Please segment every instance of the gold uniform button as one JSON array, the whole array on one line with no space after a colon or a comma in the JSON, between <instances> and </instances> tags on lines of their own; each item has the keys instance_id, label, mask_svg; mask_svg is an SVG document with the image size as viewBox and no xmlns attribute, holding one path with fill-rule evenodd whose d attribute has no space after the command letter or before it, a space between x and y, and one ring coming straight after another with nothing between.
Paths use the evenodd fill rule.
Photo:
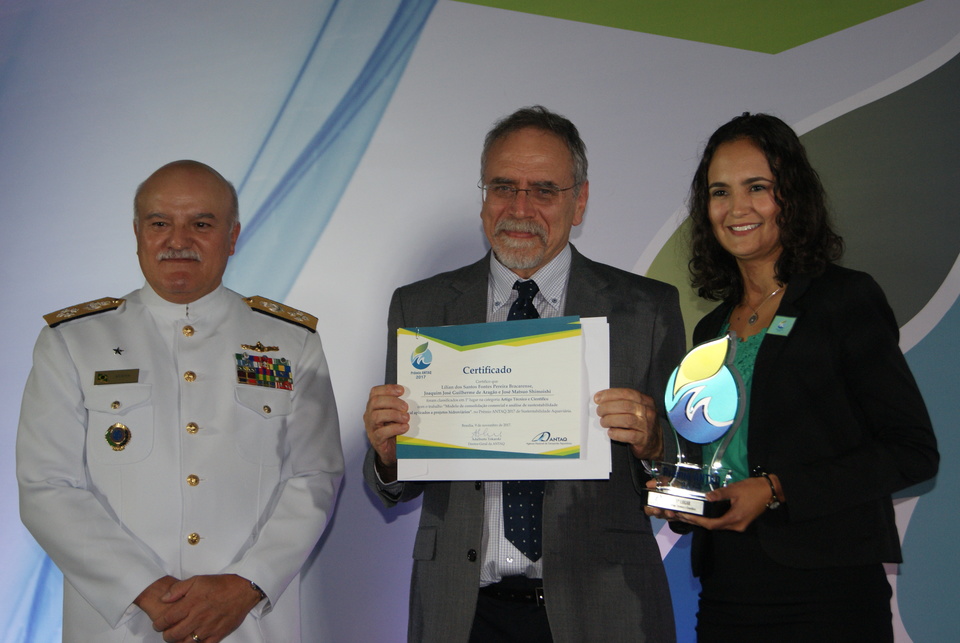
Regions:
<instances>
[{"instance_id":1,"label":"gold uniform button","mask_svg":"<svg viewBox=\"0 0 960 643\"><path fill-rule=\"evenodd\" d=\"M197 377L195 372L191 371L186 371L183 376L185 381L190 382L191 382L195 381Z\"/></svg>"},{"instance_id":2,"label":"gold uniform button","mask_svg":"<svg viewBox=\"0 0 960 643\"><path fill-rule=\"evenodd\" d=\"M188 325L182 328L182 334L186 337L190 337L194 335L195 331L193 327Z\"/></svg>"},{"instance_id":3,"label":"gold uniform button","mask_svg":"<svg viewBox=\"0 0 960 643\"><path fill-rule=\"evenodd\" d=\"M200 478L194 474L189 474L186 479L188 485L192 486L196 486L200 483Z\"/></svg>"},{"instance_id":4,"label":"gold uniform button","mask_svg":"<svg viewBox=\"0 0 960 643\"><path fill-rule=\"evenodd\" d=\"M263 408L264 413L268 413L267 414L271 413L272 410L270 406L266 405L264 405Z\"/></svg>"},{"instance_id":5,"label":"gold uniform button","mask_svg":"<svg viewBox=\"0 0 960 643\"><path fill-rule=\"evenodd\" d=\"M121 402L119 401L113 401L110 406L114 410L119 409L121 406Z\"/></svg>"},{"instance_id":6,"label":"gold uniform button","mask_svg":"<svg viewBox=\"0 0 960 643\"><path fill-rule=\"evenodd\" d=\"M188 544L193 545L197 545L200 540L200 535L196 533L192 533L187 536L187 540Z\"/></svg>"},{"instance_id":7,"label":"gold uniform button","mask_svg":"<svg viewBox=\"0 0 960 643\"><path fill-rule=\"evenodd\" d=\"M198 424L194 422L191 422L186 425L186 431L190 434L196 434L199 430Z\"/></svg>"}]
</instances>

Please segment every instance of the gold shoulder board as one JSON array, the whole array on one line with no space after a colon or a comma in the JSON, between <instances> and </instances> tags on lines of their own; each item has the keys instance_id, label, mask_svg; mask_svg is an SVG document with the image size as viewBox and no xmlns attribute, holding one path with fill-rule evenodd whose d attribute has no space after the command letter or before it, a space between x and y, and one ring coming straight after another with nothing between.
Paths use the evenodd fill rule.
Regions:
<instances>
[{"instance_id":1,"label":"gold shoulder board","mask_svg":"<svg viewBox=\"0 0 960 643\"><path fill-rule=\"evenodd\" d=\"M112 298L108 297L69 307L44 315L44 319L50 327L55 327L63 322L115 309L124 303L125 299Z\"/></svg>"},{"instance_id":2,"label":"gold shoulder board","mask_svg":"<svg viewBox=\"0 0 960 643\"><path fill-rule=\"evenodd\" d=\"M255 311L274 316L289 322L296 324L305 328L312 332L316 332L317 318L305 312L298 310L260 296L244 297L244 301Z\"/></svg>"}]
</instances>

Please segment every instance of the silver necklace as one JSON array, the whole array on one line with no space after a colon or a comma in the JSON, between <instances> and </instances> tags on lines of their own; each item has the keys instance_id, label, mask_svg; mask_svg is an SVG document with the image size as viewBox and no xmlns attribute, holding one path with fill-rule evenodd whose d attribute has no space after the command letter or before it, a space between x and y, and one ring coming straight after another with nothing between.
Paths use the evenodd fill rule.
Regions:
<instances>
[{"instance_id":1,"label":"silver necklace","mask_svg":"<svg viewBox=\"0 0 960 643\"><path fill-rule=\"evenodd\" d=\"M752 325L758 320L759 316L758 317L759 310L767 301L780 292L784 288L781 286L775 290L763 299L760 303L754 310L753 314L749 317L747 321L748 325Z\"/></svg>"}]
</instances>

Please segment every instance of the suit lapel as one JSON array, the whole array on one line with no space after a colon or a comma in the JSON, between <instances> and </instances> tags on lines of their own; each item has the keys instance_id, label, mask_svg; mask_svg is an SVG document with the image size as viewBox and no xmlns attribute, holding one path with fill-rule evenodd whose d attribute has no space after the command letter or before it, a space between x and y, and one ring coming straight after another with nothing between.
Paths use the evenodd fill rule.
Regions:
<instances>
[{"instance_id":1,"label":"suit lapel","mask_svg":"<svg viewBox=\"0 0 960 643\"><path fill-rule=\"evenodd\" d=\"M592 261L586 258L571 244L572 257L564 311L563 315L578 315L582 317L606 316L610 306L609 298L605 293L609 285L607 279L594 268Z\"/></svg>"},{"instance_id":2,"label":"suit lapel","mask_svg":"<svg viewBox=\"0 0 960 643\"><path fill-rule=\"evenodd\" d=\"M443 317L445 324L458 324L481 323L486 321L487 299L490 255L489 251L481 260L472 265L457 278L450 283L451 295L444 305Z\"/></svg>"},{"instance_id":3,"label":"suit lapel","mask_svg":"<svg viewBox=\"0 0 960 643\"><path fill-rule=\"evenodd\" d=\"M769 374L777 372L776 366L785 348L790 340L790 335L774 335L768 331L758 351L755 363L750 395L751 423L764 422L764 413L777 411L764 402L771 399L769 388L780 386L778 379ZM792 279L774 316L796 318L796 323L802 323L803 307L797 303L806 291L811 281L809 277L801 276ZM769 449L770 432L750 431L748 438L748 448L751 464L761 463L766 459Z\"/></svg>"},{"instance_id":4,"label":"suit lapel","mask_svg":"<svg viewBox=\"0 0 960 643\"><path fill-rule=\"evenodd\" d=\"M792 279L776 312L775 317L788 317L796 319L801 324L802 306L797 304L810 285L810 277L801 276ZM789 335L773 335L768 331L759 350L755 366L755 372L761 372L771 368L778 360L789 339ZM754 383L761 386L765 383L763 378L756 378Z\"/></svg>"}]
</instances>

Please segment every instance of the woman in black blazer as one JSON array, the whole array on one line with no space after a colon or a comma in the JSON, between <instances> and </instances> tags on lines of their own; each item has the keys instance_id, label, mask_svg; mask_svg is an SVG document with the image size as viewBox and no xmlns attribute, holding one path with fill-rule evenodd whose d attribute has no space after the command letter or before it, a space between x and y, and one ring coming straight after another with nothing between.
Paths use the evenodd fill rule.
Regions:
<instances>
[{"instance_id":1,"label":"woman in black blazer","mask_svg":"<svg viewBox=\"0 0 960 643\"><path fill-rule=\"evenodd\" d=\"M882 291L869 275L837 266L844 244L831 227L821 183L794 131L779 119L765 114L745 114L720 127L709 140L692 183L690 205L692 283L701 297L723 302L696 326L695 344L735 331L737 365L745 384L748 412L723 457L723 466L732 469L734 482L707 495L710 500L730 499L730 511L716 519L657 511L666 517L695 525L692 564L702 583L697 628L699 641L893 641L889 587L882 563L902 561L890 494L936 475L939 458L927 409L898 345L899 329Z\"/></svg>"}]
</instances>

